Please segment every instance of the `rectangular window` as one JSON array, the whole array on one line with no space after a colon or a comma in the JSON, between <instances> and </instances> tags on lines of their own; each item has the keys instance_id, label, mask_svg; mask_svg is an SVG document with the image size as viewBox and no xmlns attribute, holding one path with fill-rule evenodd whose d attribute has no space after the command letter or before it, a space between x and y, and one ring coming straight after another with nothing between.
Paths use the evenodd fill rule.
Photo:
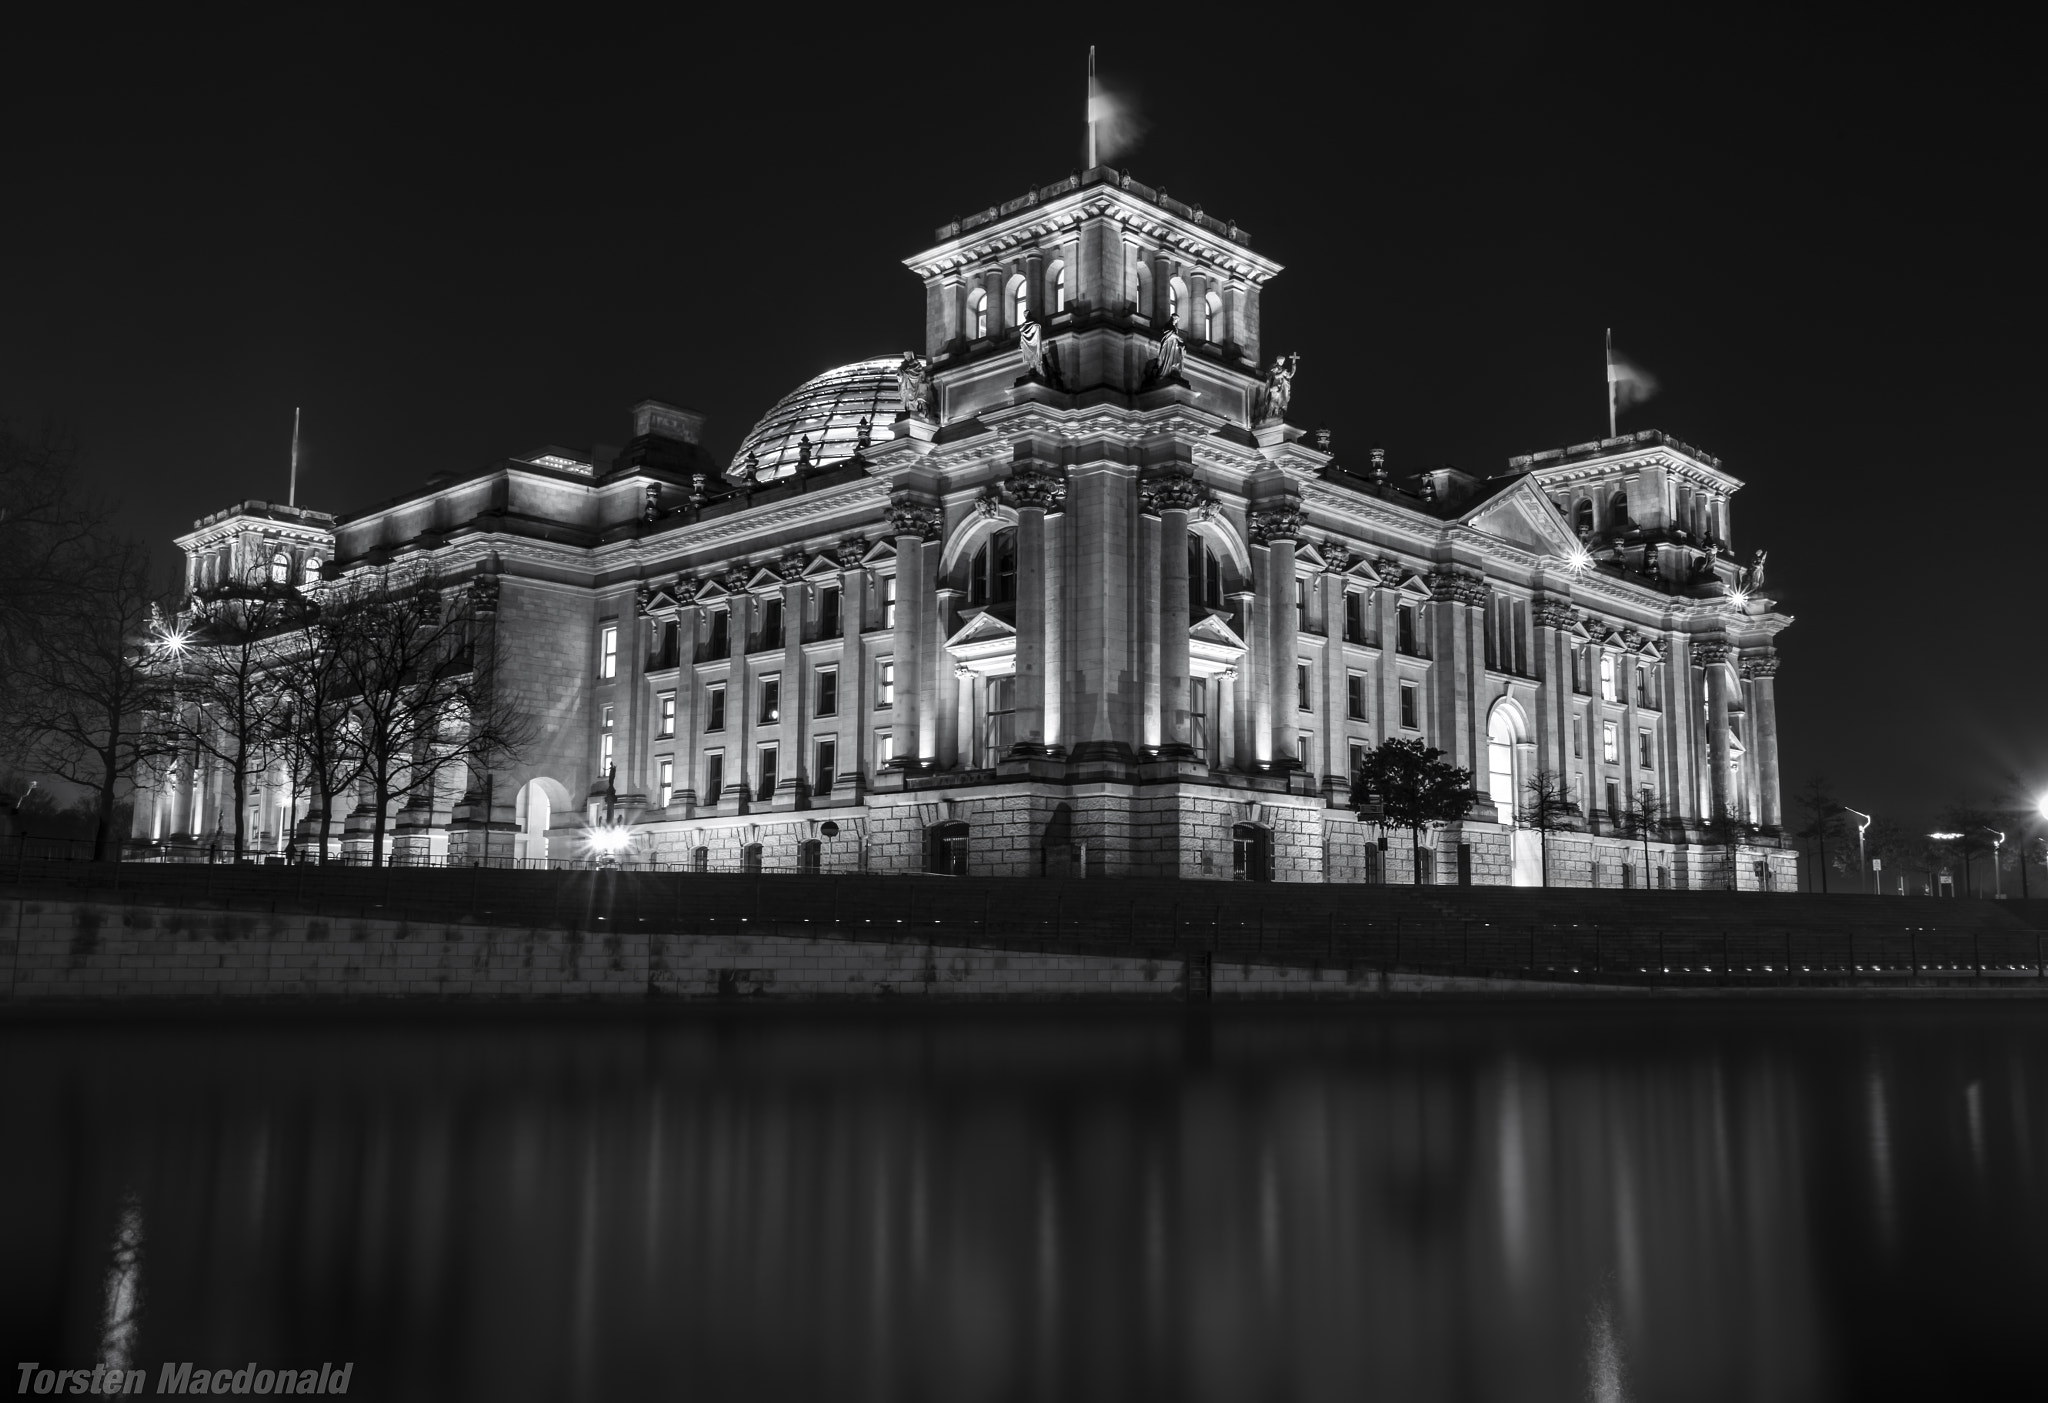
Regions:
<instances>
[{"instance_id":1,"label":"rectangular window","mask_svg":"<svg viewBox=\"0 0 2048 1403\"><path fill-rule=\"evenodd\" d=\"M1530 675L1528 652L1529 625L1528 602L1524 600L1515 600L1512 606L1512 620L1514 671L1519 675Z\"/></svg>"},{"instance_id":2,"label":"rectangular window","mask_svg":"<svg viewBox=\"0 0 2048 1403\"><path fill-rule=\"evenodd\" d=\"M1418 653L1417 623L1415 606L1407 601L1399 605L1397 613L1397 647L1399 652L1412 656Z\"/></svg>"},{"instance_id":3,"label":"rectangular window","mask_svg":"<svg viewBox=\"0 0 2048 1403\"><path fill-rule=\"evenodd\" d=\"M1367 680L1364 674L1353 672L1347 675L1347 716L1353 720L1368 720L1366 707L1367 699Z\"/></svg>"},{"instance_id":4,"label":"rectangular window","mask_svg":"<svg viewBox=\"0 0 2048 1403\"><path fill-rule=\"evenodd\" d=\"M1344 595L1344 641L1362 644L1366 640L1363 592L1347 591Z\"/></svg>"},{"instance_id":5,"label":"rectangular window","mask_svg":"<svg viewBox=\"0 0 2048 1403\"><path fill-rule=\"evenodd\" d=\"M758 802L772 799L777 781L778 747L771 744L758 747L758 766L757 771L759 779L756 795Z\"/></svg>"},{"instance_id":6,"label":"rectangular window","mask_svg":"<svg viewBox=\"0 0 2048 1403\"><path fill-rule=\"evenodd\" d=\"M895 622L896 604L896 578L891 575L883 578L882 585L882 628L893 628Z\"/></svg>"},{"instance_id":7,"label":"rectangular window","mask_svg":"<svg viewBox=\"0 0 2048 1403\"><path fill-rule=\"evenodd\" d=\"M1349 775L1354 778L1359 775L1364 766L1367 747L1360 743L1353 743L1348 747L1349 769Z\"/></svg>"},{"instance_id":8,"label":"rectangular window","mask_svg":"<svg viewBox=\"0 0 2048 1403\"><path fill-rule=\"evenodd\" d=\"M1299 766L1305 770L1312 769L1313 737L1310 733L1298 733L1295 759Z\"/></svg>"},{"instance_id":9,"label":"rectangular window","mask_svg":"<svg viewBox=\"0 0 2048 1403\"><path fill-rule=\"evenodd\" d=\"M658 626L656 646L651 667L658 670L676 666L678 659L678 625L672 618L660 622Z\"/></svg>"},{"instance_id":10,"label":"rectangular window","mask_svg":"<svg viewBox=\"0 0 2048 1403\"><path fill-rule=\"evenodd\" d=\"M674 761L670 758L663 758L658 763L657 769L658 781L658 805L665 809L672 801L674 790Z\"/></svg>"},{"instance_id":11,"label":"rectangular window","mask_svg":"<svg viewBox=\"0 0 2048 1403\"><path fill-rule=\"evenodd\" d=\"M1572 753L1574 758L1582 758L1584 753L1584 718L1574 716L1572 723Z\"/></svg>"},{"instance_id":12,"label":"rectangular window","mask_svg":"<svg viewBox=\"0 0 2048 1403\"><path fill-rule=\"evenodd\" d=\"M706 781L703 793L705 802L714 804L718 802L722 796L724 785L722 751L714 750L706 752Z\"/></svg>"},{"instance_id":13,"label":"rectangular window","mask_svg":"<svg viewBox=\"0 0 2048 1403\"><path fill-rule=\"evenodd\" d=\"M1622 814L1618 782L1612 779L1605 781L1606 804L1609 816L1614 821L1619 822Z\"/></svg>"},{"instance_id":14,"label":"rectangular window","mask_svg":"<svg viewBox=\"0 0 2048 1403\"><path fill-rule=\"evenodd\" d=\"M876 708L887 709L893 707L894 685L894 661L886 659L878 662L876 666Z\"/></svg>"},{"instance_id":15,"label":"rectangular window","mask_svg":"<svg viewBox=\"0 0 2048 1403\"><path fill-rule=\"evenodd\" d=\"M603 625L600 632L600 647L599 676L603 679L614 679L617 674L618 640L618 628L616 623Z\"/></svg>"},{"instance_id":16,"label":"rectangular window","mask_svg":"<svg viewBox=\"0 0 2048 1403\"><path fill-rule=\"evenodd\" d=\"M816 777L814 792L820 795L829 794L833 787L836 771L836 739L821 739L817 742L815 771Z\"/></svg>"},{"instance_id":17,"label":"rectangular window","mask_svg":"<svg viewBox=\"0 0 2048 1403\"><path fill-rule=\"evenodd\" d=\"M1648 730L1641 730L1638 737L1639 767L1646 770L1653 769L1653 745L1652 732Z\"/></svg>"},{"instance_id":18,"label":"rectangular window","mask_svg":"<svg viewBox=\"0 0 2048 1403\"><path fill-rule=\"evenodd\" d=\"M1015 678L1010 676L988 678L986 686L986 710L984 763L993 766L1008 755L1016 740L1014 727L1015 695Z\"/></svg>"},{"instance_id":19,"label":"rectangular window","mask_svg":"<svg viewBox=\"0 0 2048 1403\"><path fill-rule=\"evenodd\" d=\"M820 717L833 716L837 714L837 667L826 667L819 669L816 715Z\"/></svg>"},{"instance_id":20,"label":"rectangular window","mask_svg":"<svg viewBox=\"0 0 2048 1403\"><path fill-rule=\"evenodd\" d=\"M1295 604L1298 628L1305 631L1308 626L1306 581L1298 577L1294 580Z\"/></svg>"},{"instance_id":21,"label":"rectangular window","mask_svg":"<svg viewBox=\"0 0 2048 1403\"><path fill-rule=\"evenodd\" d=\"M614 707L608 704L600 708L601 728L599 774L601 778L608 777L613 763L615 714Z\"/></svg>"},{"instance_id":22,"label":"rectangular window","mask_svg":"<svg viewBox=\"0 0 2048 1403\"><path fill-rule=\"evenodd\" d=\"M1603 762L1610 764L1618 763L1618 724L1611 721L1602 722L1602 744Z\"/></svg>"},{"instance_id":23,"label":"rectangular window","mask_svg":"<svg viewBox=\"0 0 2048 1403\"><path fill-rule=\"evenodd\" d=\"M658 697L658 712L659 718L658 737L665 738L674 736L677 711L675 692L663 692Z\"/></svg>"},{"instance_id":24,"label":"rectangular window","mask_svg":"<svg viewBox=\"0 0 2048 1403\"><path fill-rule=\"evenodd\" d=\"M780 687L779 674L770 674L761 679L760 689L759 722L764 725L779 722L780 716Z\"/></svg>"},{"instance_id":25,"label":"rectangular window","mask_svg":"<svg viewBox=\"0 0 2048 1403\"><path fill-rule=\"evenodd\" d=\"M1297 663L1297 708L1302 711L1312 711L1312 666L1307 663Z\"/></svg>"},{"instance_id":26,"label":"rectangular window","mask_svg":"<svg viewBox=\"0 0 2048 1403\"><path fill-rule=\"evenodd\" d=\"M1600 683L1600 694L1603 701L1613 703L1618 701L1618 693L1616 673L1616 660L1611 653L1603 651L1599 661Z\"/></svg>"},{"instance_id":27,"label":"rectangular window","mask_svg":"<svg viewBox=\"0 0 2048 1403\"><path fill-rule=\"evenodd\" d=\"M726 685L721 682L707 685L707 720L705 728L707 732L721 731L725 728L726 694Z\"/></svg>"},{"instance_id":28,"label":"rectangular window","mask_svg":"<svg viewBox=\"0 0 2048 1403\"><path fill-rule=\"evenodd\" d=\"M779 594L767 596L763 599L759 642L758 647L762 650L781 648L784 644L783 629L783 600Z\"/></svg>"},{"instance_id":29,"label":"rectangular window","mask_svg":"<svg viewBox=\"0 0 2048 1403\"><path fill-rule=\"evenodd\" d=\"M1419 728L1419 706L1418 689L1415 683L1403 682L1400 686L1400 718L1402 727L1413 730Z\"/></svg>"},{"instance_id":30,"label":"rectangular window","mask_svg":"<svg viewBox=\"0 0 2048 1403\"><path fill-rule=\"evenodd\" d=\"M876 731L874 754L875 753L877 770L885 769L889 767L894 757L892 732L886 730Z\"/></svg>"},{"instance_id":31,"label":"rectangular window","mask_svg":"<svg viewBox=\"0 0 2048 1403\"><path fill-rule=\"evenodd\" d=\"M818 630L820 638L830 638L839 636L841 632L841 587L837 585L826 585L821 588L819 595L819 611Z\"/></svg>"},{"instance_id":32,"label":"rectangular window","mask_svg":"<svg viewBox=\"0 0 2048 1403\"><path fill-rule=\"evenodd\" d=\"M1640 707L1649 707L1649 676L1647 667L1639 665L1636 669L1636 704Z\"/></svg>"},{"instance_id":33,"label":"rectangular window","mask_svg":"<svg viewBox=\"0 0 2048 1403\"><path fill-rule=\"evenodd\" d=\"M1572 668L1573 690L1582 695L1590 692L1589 653L1587 645L1574 645L1572 652Z\"/></svg>"},{"instance_id":34,"label":"rectangular window","mask_svg":"<svg viewBox=\"0 0 2048 1403\"><path fill-rule=\"evenodd\" d=\"M713 609L709 613L709 635L706 648L706 660L717 660L729 657L730 645L730 610L722 607Z\"/></svg>"},{"instance_id":35,"label":"rectangular window","mask_svg":"<svg viewBox=\"0 0 2048 1403\"><path fill-rule=\"evenodd\" d=\"M1189 741L1197 759L1206 760L1208 752L1208 712L1209 678L1192 678L1189 685L1190 710Z\"/></svg>"}]
</instances>

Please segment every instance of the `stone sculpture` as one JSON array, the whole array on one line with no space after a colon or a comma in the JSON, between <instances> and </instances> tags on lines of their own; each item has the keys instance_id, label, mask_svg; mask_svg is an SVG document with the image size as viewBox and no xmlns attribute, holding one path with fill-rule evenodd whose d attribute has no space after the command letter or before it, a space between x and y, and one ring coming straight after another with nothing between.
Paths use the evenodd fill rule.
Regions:
<instances>
[{"instance_id":1,"label":"stone sculpture","mask_svg":"<svg viewBox=\"0 0 2048 1403\"><path fill-rule=\"evenodd\" d=\"M928 361L912 352L907 352L897 371L899 390L905 416L929 421L935 419Z\"/></svg>"}]
</instances>

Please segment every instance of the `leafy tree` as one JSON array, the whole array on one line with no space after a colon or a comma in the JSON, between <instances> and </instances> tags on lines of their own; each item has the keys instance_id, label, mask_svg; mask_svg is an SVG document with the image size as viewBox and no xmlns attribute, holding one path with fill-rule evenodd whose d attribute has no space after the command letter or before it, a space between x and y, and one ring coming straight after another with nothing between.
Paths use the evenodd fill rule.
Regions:
<instances>
[{"instance_id":1,"label":"leafy tree","mask_svg":"<svg viewBox=\"0 0 2048 1403\"><path fill-rule=\"evenodd\" d=\"M1444 760L1442 751L1416 740L1392 737L1369 750L1354 781L1354 801L1362 806L1377 802L1387 824L1410 831L1414 884L1421 884L1420 839L1423 832L1463 818L1473 797L1471 772Z\"/></svg>"},{"instance_id":2,"label":"leafy tree","mask_svg":"<svg viewBox=\"0 0 2048 1403\"><path fill-rule=\"evenodd\" d=\"M1826 776L1815 775L1809 779L1793 801L1806 815L1806 821L1793 831L1803 842L1811 873L1817 875L1820 892L1827 893L1828 843L1842 832L1841 806L1836 800Z\"/></svg>"},{"instance_id":3,"label":"leafy tree","mask_svg":"<svg viewBox=\"0 0 2048 1403\"><path fill-rule=\"evenodd\" d=\"M32 763L40 770L92 791L94 860L111 861L120 855L116 816L122 790L134 774L166 748L166 737L151 720L168 693L171 679L167 661L148 640L154 612L148 550L132 538L80 543L93 564L76 587L51 602L49 610L35 621L16 673L20 688L17 716L29 740Z\"/></svg>"},{"instance_id":4,"label":"leafy tree","mask_svg":"<svg viewBox=\"0 0 2048 1403\"><path fill-rule=\"evenodd\" d=\"M1568 777L1557 771L1539 770L1523 784L1524 798L1517 815L1523 824L1539 833L1543 886L1548 887L1548 838L1552 832L1575 831L1582 816L1582 809L1572 795Z\"/></svg>"}]
</instances>

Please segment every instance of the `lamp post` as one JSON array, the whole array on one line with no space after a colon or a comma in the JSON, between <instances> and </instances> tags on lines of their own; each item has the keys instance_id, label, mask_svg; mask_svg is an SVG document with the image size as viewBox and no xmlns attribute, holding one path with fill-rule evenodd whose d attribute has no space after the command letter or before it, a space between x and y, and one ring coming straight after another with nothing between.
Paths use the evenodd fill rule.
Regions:
<instances>
[{"instance_id":1,"label":"lamp post","mask_svg":"<svg viewBox=\"0 0 2048 1403\"><path fill-rule=\"evenodd\" d=\"M1872 821L1871 816L1844 805L1840 807L1840 812L1850 815L1858 820L1857 828L1859 857L1859 887L1867 893L1870 889L1868 863L1865 848L1865 834Z\"/></svg>"},{"instance_id":2,"label":"lamp post","mask_svg":"<svg viewBox=\"0 0 2048 1403\"><path fill-rule=\"evenodd\" d=\"M1994 870L1994 899L2002 899L2002 879L2000 853L2007 836L2005 832L1987 827L1984 831L1992 835L1994 840L1993 864Z\"/></svg>"}]
</instances>

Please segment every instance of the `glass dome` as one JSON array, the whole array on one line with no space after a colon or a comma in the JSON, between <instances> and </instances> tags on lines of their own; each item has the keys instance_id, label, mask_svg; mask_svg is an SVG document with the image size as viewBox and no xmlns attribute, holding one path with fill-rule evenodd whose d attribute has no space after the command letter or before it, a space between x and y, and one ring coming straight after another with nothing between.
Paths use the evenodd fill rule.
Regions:
<instances>
[{"instance_id":1,"label":"glass dome","mask_svg":"<svg viewBox=\"0 0 2048 1403\"><path fill-rule=\"evenodd\" d=\"M806 454L810 469L842 462L855 454L862 420L868 420L870 438L886 438L902 407L896 370L901 358L892 356L854 363L829 370L809 380L780 400L750 431L732 461L727 475L737 478L746 470L750 453L755 458L757 479L764 480L792 475Z\"/></svg>"}]
</instances>

